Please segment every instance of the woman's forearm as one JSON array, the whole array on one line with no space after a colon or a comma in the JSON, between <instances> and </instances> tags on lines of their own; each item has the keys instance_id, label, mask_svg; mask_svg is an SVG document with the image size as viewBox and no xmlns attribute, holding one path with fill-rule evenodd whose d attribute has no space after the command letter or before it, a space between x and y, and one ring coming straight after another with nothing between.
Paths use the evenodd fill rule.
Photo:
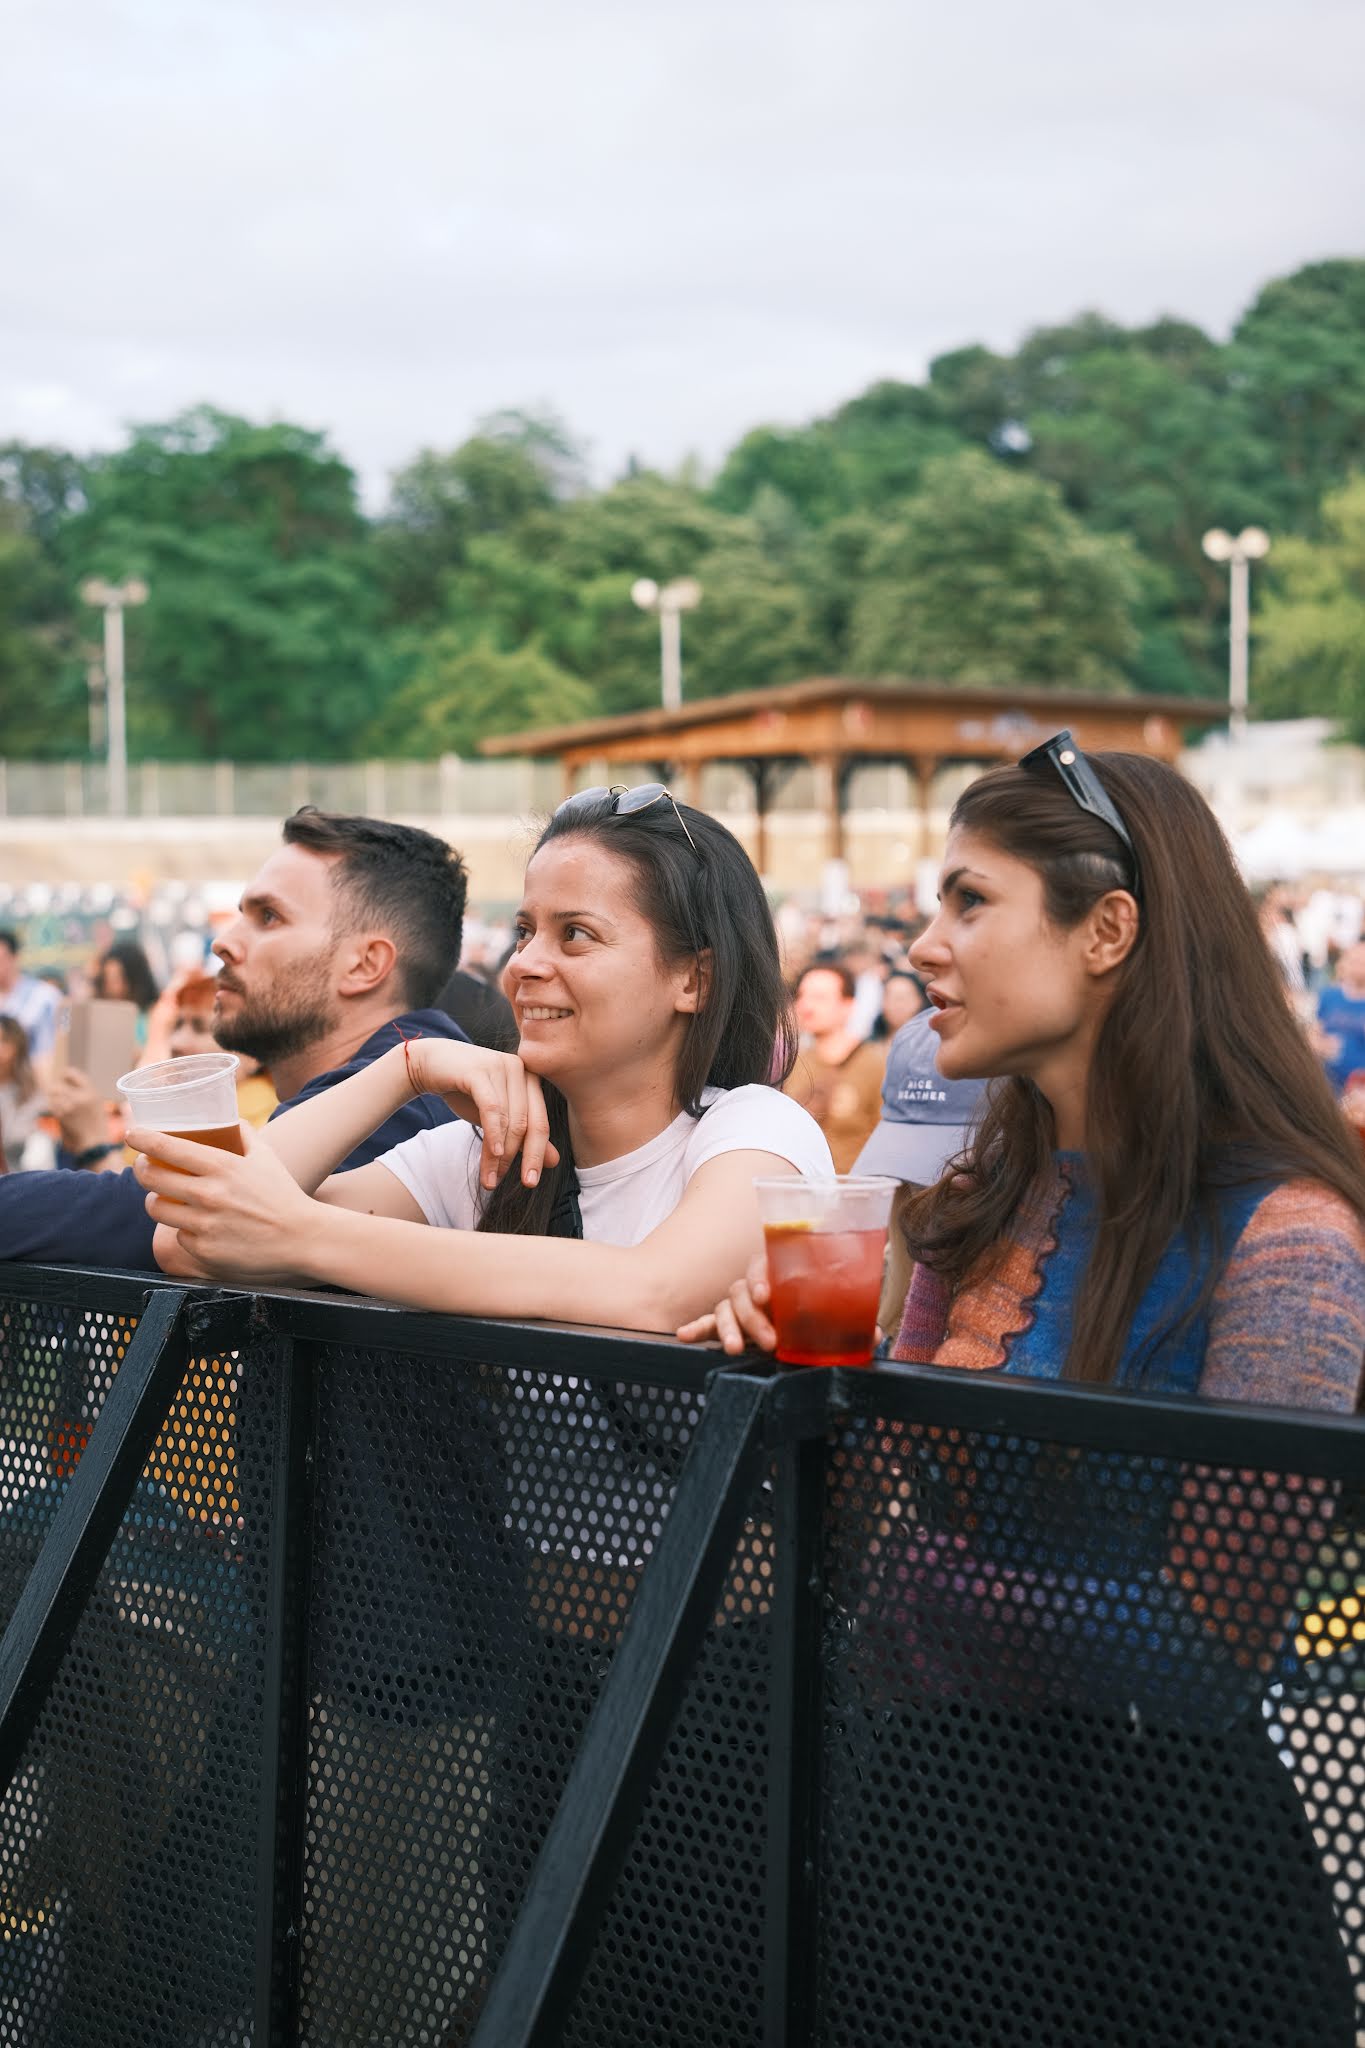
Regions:
<instances>
[{"instance_id":1,"label":"woman's forearm","mask_svg":"<svg viewBox=\"0 0 1365 2048\"><path fill-rule=\"evenodd\" d=\"M532 1320L559 1320L672 1333L679 1319L673 1300L652 1282L652 1263L639 1250L580 1241L440 1230L395 1219L328 1207L316 1217L302 1248L305 1274L312 1280L438 1312Z\"/></svg>"},{"instance_id":2,"label":"woman's forearm","mask_svg":"<svg viewBox=\"0 0 1365 2048\"><path fill-rule=\"evenodd\" d=\"M388 1050L355 1075L272 1119L259 1135L305 1191L313 1194L343 1160L413 1095L403 1046Z\"/></svg>"}]
</instances>

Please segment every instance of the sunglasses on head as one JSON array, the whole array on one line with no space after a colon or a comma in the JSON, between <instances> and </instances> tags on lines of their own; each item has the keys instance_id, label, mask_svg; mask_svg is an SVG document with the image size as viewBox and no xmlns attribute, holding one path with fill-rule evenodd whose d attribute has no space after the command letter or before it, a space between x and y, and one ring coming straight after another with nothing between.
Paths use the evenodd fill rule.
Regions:
<instances>
[{"instance_id":1,"label":"sunglasses on head","mask_svg":"<svg viewBox=\"0 0 1365 2048\"><path fill-rule=\"evenodd\" d=\"M1093 766L1075 742L1069 730L1063 730L1025 755L1017 765L1032 772L1048 765L1054 770L1068 793L1079 808L1103 822L1117 835L1127 850L1133 881L1133 894L1141 898L1140 871L1134 842L1116 807L1103 786Z\"/></svg>"},{"instance_id":2,"label":"sunglasses on head","mask_svg":"<svg viewBox=\"0 0 1365 2048\"><path fill-rule=\"evenodd\" d=\"M596 806L610 798L610 815L623 817L638 815L664 800L669 803L694 853L700 855L692 835L670 790L663 783L653 782L629 788L618 786L597 786L577 792L560 803L555 812L556 816Z\"/></svg>"}]
</instances>

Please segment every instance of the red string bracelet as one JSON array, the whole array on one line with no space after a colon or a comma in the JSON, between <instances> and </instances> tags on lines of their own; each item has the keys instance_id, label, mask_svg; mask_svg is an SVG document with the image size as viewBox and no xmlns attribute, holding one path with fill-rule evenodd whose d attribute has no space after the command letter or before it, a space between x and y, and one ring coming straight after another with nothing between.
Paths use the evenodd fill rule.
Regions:
<instances>
[{"instance_id":1,"label":"red string bracelet","mask_svg":"<svg viewBox=\"0 0 1365 2048\"><path fill-rule=\"evenodd\" d=\"M421 1033L409 1035L403 1031L401 1026L394 1024L404 1048L405 1064L408 1080L414 1096L418 1096L424 1092L418 1084L411 1065L410 1045L413 1038L419 1038L425 1035Z\"/></svg>"}]
</instances>

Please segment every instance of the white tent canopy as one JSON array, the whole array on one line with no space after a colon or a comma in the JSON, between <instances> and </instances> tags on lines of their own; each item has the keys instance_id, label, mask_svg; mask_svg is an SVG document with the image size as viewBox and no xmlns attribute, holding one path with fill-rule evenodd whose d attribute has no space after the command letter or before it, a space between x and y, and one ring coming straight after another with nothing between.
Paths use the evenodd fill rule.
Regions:
<instances>
[{"instance_id":1,"label":"white tent canopy","mask_svg":"<svg viewBox=\"0 0 1365 2048\"><path fill-rule=\"evenodd\" d=\"M1249 881L1290 880L1313 874L1332 875L1344 878L1365 876L1365 807L1332 811L1310 825L1282 811L1273 812L1251 829L1235 837L1232 843L1238 862Z\"/></svg>"}]
</instances>

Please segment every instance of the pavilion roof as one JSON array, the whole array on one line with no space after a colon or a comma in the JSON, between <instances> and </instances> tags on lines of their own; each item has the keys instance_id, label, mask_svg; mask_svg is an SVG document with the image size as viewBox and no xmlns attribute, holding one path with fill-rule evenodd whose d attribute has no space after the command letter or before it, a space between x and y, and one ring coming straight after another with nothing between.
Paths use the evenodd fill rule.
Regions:
<instances>
[{"instance_id":1,"label":"pavilion roof","mask_svg":"<svg viewBox=\"0 0 1365 2048\"><path fill-rule=\"evenodd\" d=\"M807 750L822 726L828 727L830 743L848 753L959 751L967 759L984 750L991 754L1016 748L1019 735L1072 722L1086 728L1089 744L1111 729L1118 744L1131 744L1134 728L1147 727L1153 752L1172 753L1175 727L1223 723L1229 714L1224 701L1082 690L1034 683L989 687L930 682L813 677L777 686L694 701L672 711L659 707L491 737L480 742L479 752L491 756L611 757L618 747L641 758L651 753L665 758L674 746L695 759Z\"/></svg>"}]
</instances>

